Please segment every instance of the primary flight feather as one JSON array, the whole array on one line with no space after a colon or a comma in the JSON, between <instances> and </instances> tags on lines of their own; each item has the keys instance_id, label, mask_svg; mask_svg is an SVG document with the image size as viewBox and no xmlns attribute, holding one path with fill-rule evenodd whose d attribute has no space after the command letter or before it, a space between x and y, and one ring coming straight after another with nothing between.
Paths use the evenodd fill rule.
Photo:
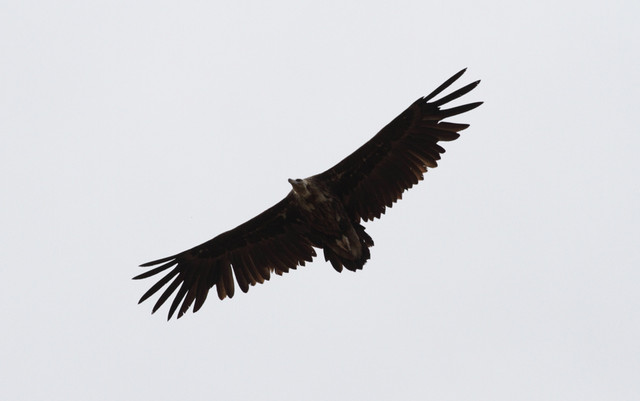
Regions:
<instances>
[{"instance_id":1,"label":"primary flight feather","mask_svg":"<svg viewBox=\"0 0 640 401\"><path fill-rule=\"evenodd\" d=\"M368 259L373 241L361 223L379 217L400 198L403 192L419 182L428 168L436 167L441 154L446 152L437 142L455 140L468 125L441 121L478 107L483 102L475 102L447 109L441 107L471 91L481 81L476 81L434 101L437 96L464 74L461 70L428 95L416 101L365 144L329 170L305 179L288 179L293 188L284 199L252 219L200 245L175 255L143 264L142 268L156 266L133 279L144 279L161 273L165 274L140 298L140 303L164 288L153 308L153 313L173 296L168 315L169 320L177 310L179 319L193 304L193 312L200 309L213 286L221 300L234 295L236 283L244 293L252 286L269 279L272 272L281 275L312 260L316 253L315 248L322 249L326 260L340 273L344 268L354 271L362 268Z\"/></svg>"}]
</instances>

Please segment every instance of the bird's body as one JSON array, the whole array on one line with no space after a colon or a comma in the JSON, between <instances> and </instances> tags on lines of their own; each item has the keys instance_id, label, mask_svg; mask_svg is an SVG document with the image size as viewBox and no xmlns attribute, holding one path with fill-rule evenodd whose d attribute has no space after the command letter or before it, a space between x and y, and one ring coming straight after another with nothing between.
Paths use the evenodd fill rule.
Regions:
<instances>
[{"instance_id":1,"label":"bird's body","mask_svg":"<svg viewBox=\"0 0 640 401\"><path fill-rule=\"evenodd\" d=\"M293 188L284 199L254 218L198 246L170 257L143 264L143 267L161 265L133 278L138 280L171 269L141 297L140 303L167 285L155 304L154 312L171 296L176 293L169 311L169 319L177 309L179 318L194 304L194 312L201 308L210 290L215 286L220 299L233 296L236 282L244 293L251 286L269 279L272 271L279 275L311 261L316 254L314 248L323 249L324 257L339 273L344 268L354 271L362 268L368 259L373 241L361 223L379 217L401 197L403 191L418 183L427 169L435 167L444 150L436 142L455 140L468 125L444 122L444 118L463 113L479 106L481 101L447 109L439 107L472 91L479 81L474 82L438 100L430 101L460 77L466 70L462 70L441 85L429 95L416 101L368 142L338 164L323 173L304 179L288 180Z\"/></svg>"},{"instance_id":2,"label":"bird's body","mask_svg":"<svg viewBox=\"0 0 640 401\"><path fill-rule=\"evenodd\" d=\"M369 248L374 243L358 222L351 220L341 200L333 194L332 190L313 177L305 179L289 180L293 187L290 194L301 217L301 229L314 247L324 249L325 259L331 262L335 269L340 273L343 265L350 270L361 269L370 256Z\"/></svg>"}]
</instances>

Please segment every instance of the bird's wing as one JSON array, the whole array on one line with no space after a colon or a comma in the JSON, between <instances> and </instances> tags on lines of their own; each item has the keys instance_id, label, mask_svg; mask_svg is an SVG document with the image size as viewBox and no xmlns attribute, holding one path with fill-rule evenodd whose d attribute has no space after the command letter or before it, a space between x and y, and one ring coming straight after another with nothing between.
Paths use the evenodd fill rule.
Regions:
<instances>
[{"instance_id":1,"label":"bird's wing","mask_svg":"<svg viewBox=\"0 0 640 401\"><path fill-rule=\"evenodd\" d=\"M195 301L194 312L202 306L210 289L215 285L219 299L232 298L234 291L234 278L243 292L247 292L250 286L269 280L272 271L280 275L312 259L316 254L311 244L300 231L303 227L299 225L299 215L290 195L269 209L241 225L193 248L172 256L143 264L142 267L159 266L133 278L144 279L161 273L165 275L143 295L139 302L142 302L167 285L153 308L153 313L169 298L175 293L168 315L169 320L177 309L179 319Z\"/></svg>"},{"instance_id":2,"label":"bird's wing","mask_svg":"<svg viewBox=\"0 0 640 401\"><path fill-rule=\"evenodd\" d=\"M349 156L330 169L314 177L332 188L342 199L350 216L356 220L371 220L380 216L389 207L400 198L403 191L408 189L419 182L428 168L436 167L441 154L446 152L437 142L456 140L459 136L458 132L467 128L469 124L462 124L443 122L443 119L463 113L478 107L483 102L476 102L441 110L442 106L464 95L476 87L480 81L476 81L437 100L432 100L464 74L466 68L447 80L429 95L419 99L386 126L370 140Z\"/></svg>"}]
</instances>

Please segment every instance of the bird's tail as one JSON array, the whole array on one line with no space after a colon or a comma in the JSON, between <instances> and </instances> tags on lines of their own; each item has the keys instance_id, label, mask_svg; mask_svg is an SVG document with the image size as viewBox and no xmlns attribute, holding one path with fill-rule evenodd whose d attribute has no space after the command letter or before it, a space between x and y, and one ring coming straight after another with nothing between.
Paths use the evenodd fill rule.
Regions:
<instances>
[{"instance_id":1,"label":"bird's tail","mask_svg":"<svg viewBox=\"0 0 640 401\"><path fill-rule=\"evenodd\" d=\"M341 272L345 268L350 271L354 271L362 269L367 260L370 258L370 252L369 247L374 245L372 238L365 232L365 228L361 224L356 224L354 227L361 245L361 251L359 257L355 259L350 259L339 255L328 246L323 246L325 260L330 262L333 267L337 272Z\"/></svg>"}]
</instances>

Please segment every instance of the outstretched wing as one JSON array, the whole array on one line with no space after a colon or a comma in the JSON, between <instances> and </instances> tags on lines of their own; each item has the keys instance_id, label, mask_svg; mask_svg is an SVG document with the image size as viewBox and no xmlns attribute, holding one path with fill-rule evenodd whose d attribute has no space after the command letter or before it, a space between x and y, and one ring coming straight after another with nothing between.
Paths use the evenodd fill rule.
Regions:
<instances>
[{"instance_id":1,"label":"outstretched wing","mask_svg":"<svg viewBox=\"0 0 640 401\"><path fill-rule=\"evenodd\" d=\"M165 258L143 264L142 267L159 266L133 278L141 280L164 272L163 277L142 296L139 304L166 286L153 308L154 313L162 304L175 293L168 315L169 320L179 307L178 318L182 316L195 301L194 312L200 309L204 302L210 289L215 285L220 299L234 296L234 277L242 292L247 292L250 286L269 280L272 271L280 275L312 259L316 254L311 244L303 233L304 227L300 225L298 210L292 203L291 194L271 208L243 224L187 251Z\"/></svg>"},{"instance_id":2,"label":"outstretched wing","mask_svg":"<svg viewBox=\"0 0 640 401\"><path fill-rule=\"evenodd\" d=\"M477 102L441 110L442 106L464 95L476 87L480 81L476 81L437 100L432 100L459 78L467 69L463 69L445 82L427 96L419 99L386 126L370 140L353 153L332 168L314 177L329 186L340 196L350 216L358 221L379 218L384 211L400 198L403 192L419 182L428 168L436 167L441 154L446 152L437 142L454 140L459 137L459 133L470 125L446 122L442 119L464 113L477 107L483 102Z\"/></svg>"}]
</instances>

